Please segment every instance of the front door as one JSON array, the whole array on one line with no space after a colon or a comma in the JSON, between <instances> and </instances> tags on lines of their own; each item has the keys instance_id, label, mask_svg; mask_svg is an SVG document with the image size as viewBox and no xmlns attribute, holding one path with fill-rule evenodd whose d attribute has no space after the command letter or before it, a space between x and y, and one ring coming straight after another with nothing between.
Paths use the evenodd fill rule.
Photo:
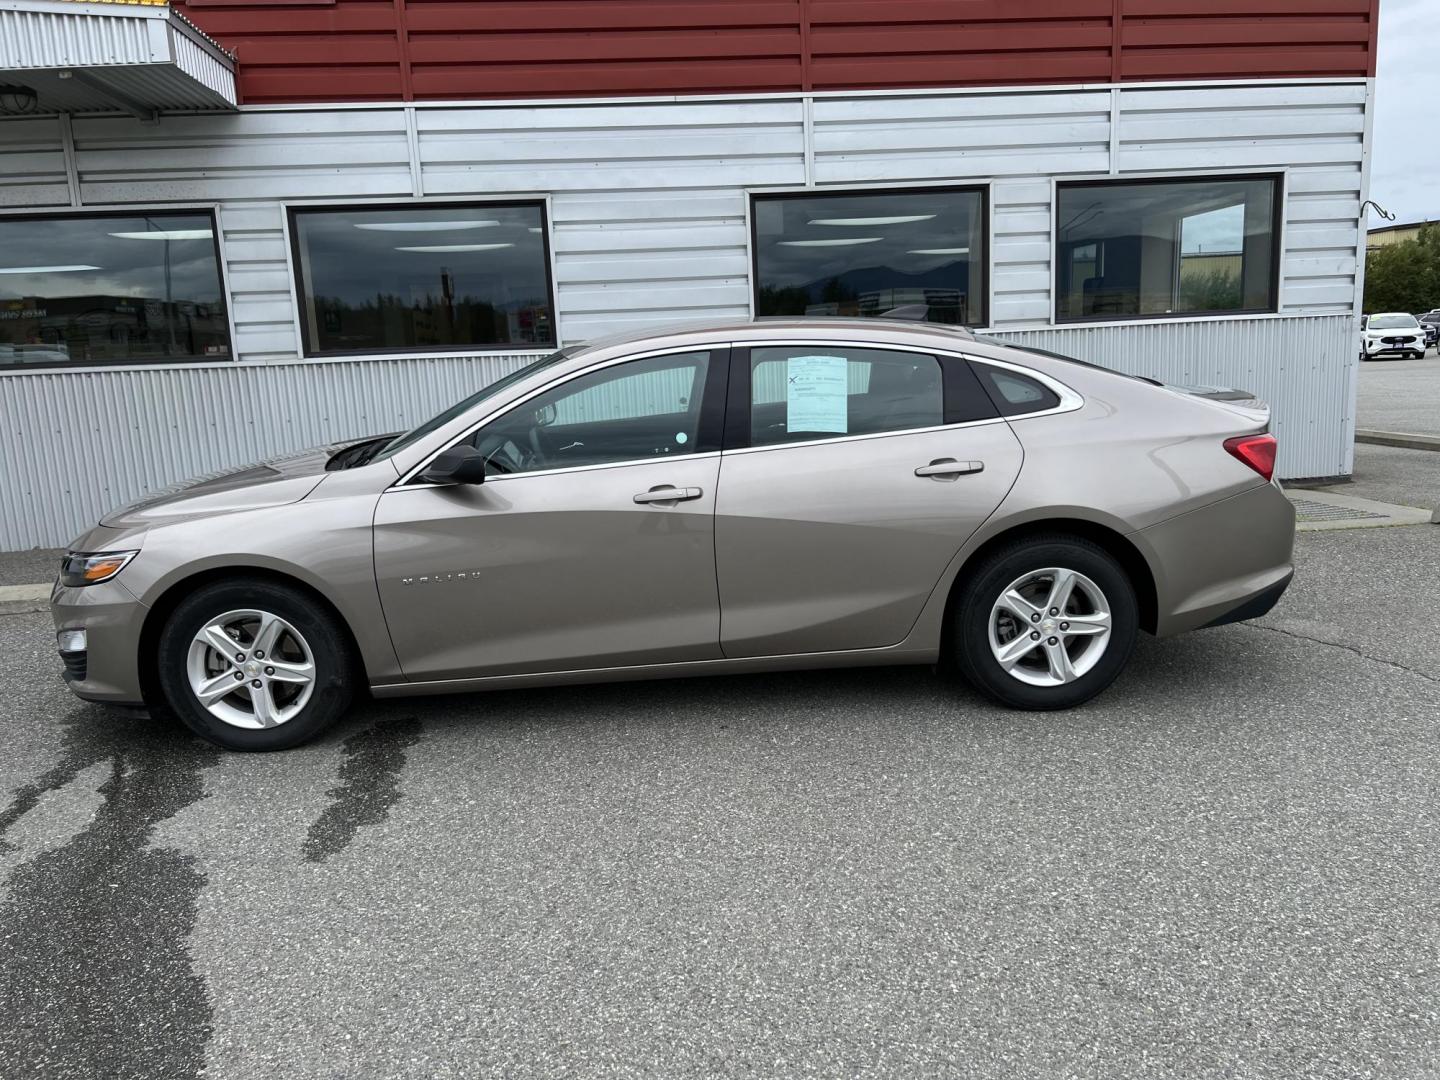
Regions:
<instances>
[{"instance_id":1,"label":"front door","mask_svg":"<svg viewBox=\"0 0 1440 1080\"><path fill-rule=\"evenodd\" d=\"M1022 448L963 360L920 354L828 344L757 348L735 359L730 407L743 423L732 421L720 478L716 538L724 654L732 658L874 648L897 644L906 637L953 557L1005 497L1020 471Z\"/></svg>"},{"instance_id":2,"label":"front door","mask_svg":"<svg viewBox=\"0 0 1440 1080\"><path fill-rule=\"evenodd\" d=\"M714 659L719 657L719 610L714 568L713 520L719 465L718 399L723 393L726 353L720 349L633 360L576 377L517 406L466 439L487 455L487 478L481 485L394 488L381 497L375 522L375 561L381 601L402 669L410 680L434 680Z\"/></svg>"}]
</instances>

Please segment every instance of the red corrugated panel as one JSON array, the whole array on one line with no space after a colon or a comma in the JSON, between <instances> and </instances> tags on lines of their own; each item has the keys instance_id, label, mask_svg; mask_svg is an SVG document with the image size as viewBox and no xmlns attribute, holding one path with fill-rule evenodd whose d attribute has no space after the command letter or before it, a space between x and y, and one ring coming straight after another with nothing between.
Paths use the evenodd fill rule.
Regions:
<instances>
[{"instance_id":1,"label":"red corrugated panel","mask_svg":"<svg viewBox=\"0 0 1440 1080\"><path fill-rule=\"evenodd\" d=\"M1352 76L1373 74L1379 0L1120 0L1123 18L1120 35L1119 68L1121 78L1154 79L1180 77L1217 78L1307 76Z\"/></svg>"},{"instance_id":2,"label":"red corrugated panel","mask_svg":"<svg viewBox=\"0 0 1440 1080\"><path fill-rule=\"evenodd\" d=\"M266 0L175 0L199 26L239 53L242 100L250 102L485 98L775 91L1235 77L1373 74L1378 0L296 0L295 5Z\"/></svg>"}]
</instances>

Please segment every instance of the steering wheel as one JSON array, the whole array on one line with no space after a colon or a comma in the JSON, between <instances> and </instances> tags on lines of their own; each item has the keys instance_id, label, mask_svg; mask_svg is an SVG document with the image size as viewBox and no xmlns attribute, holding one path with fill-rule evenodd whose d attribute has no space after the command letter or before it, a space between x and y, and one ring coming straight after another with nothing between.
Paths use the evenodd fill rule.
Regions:
<instances>
[{"instance_id":1,"label":"steering wheel","mask_svg":"<svg viewBox=\"0 0 1440 1080\"><path fill-rule=\"evenodd\" d=\"M532 430L530 437L531 446L522 448L505 433L495 433L485 434L477 440L476 448L485 458L488 473L505 474L530 471L543 464L544 457L535 444L539 442Z\"/></svg>"}]
</instances>

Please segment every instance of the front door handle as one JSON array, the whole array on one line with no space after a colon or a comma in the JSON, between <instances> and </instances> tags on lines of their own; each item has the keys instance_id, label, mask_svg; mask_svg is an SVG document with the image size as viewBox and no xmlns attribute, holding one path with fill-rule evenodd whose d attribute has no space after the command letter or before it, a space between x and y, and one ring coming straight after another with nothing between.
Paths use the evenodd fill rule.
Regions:
<instances>
[{"instance_id":1,"label":"front door handle","mask_svg":"<svg viewBox=\"0 0 1440 1080\"><path fill-rule=\"evenodd\" d=\"M950 458L934 459L930 464L915 469L914 474L918 477L927 477L942 480L952 480L962 475L982 472L985 464L981 461L960 461Z\"/></svg>"},{"instance_id":2,"label":"front door handle","mask_svg":"<svg viewBox=\"0 0 1440 1080\"><path fill-rule=\"evenodd\" d=\"M663 485L642 493L634 495L633 500L636 504L676 503L700 498L704 494L700 487L689 487L679 488L669 485Z\"/></svg>"}]
</instances>

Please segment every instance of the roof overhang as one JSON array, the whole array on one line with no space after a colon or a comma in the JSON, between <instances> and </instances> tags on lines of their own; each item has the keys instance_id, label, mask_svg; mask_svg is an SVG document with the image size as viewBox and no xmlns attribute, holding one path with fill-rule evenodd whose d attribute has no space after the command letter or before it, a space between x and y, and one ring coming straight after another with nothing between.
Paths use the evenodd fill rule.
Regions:
<instances>
[{"instance_id":1,"label":"roof overhang","mask_svg":"<svg viewBox=\"0 0 1440 1080\"><path fill-rule=\"evenodd\" d=\"M35 99L13 93L0 95L0 115L124 111L149 119L164 111L234 109L237 105L235 59L163 0L0 0L0 85L33 90Z\"/></svg>"}]
</instances>

